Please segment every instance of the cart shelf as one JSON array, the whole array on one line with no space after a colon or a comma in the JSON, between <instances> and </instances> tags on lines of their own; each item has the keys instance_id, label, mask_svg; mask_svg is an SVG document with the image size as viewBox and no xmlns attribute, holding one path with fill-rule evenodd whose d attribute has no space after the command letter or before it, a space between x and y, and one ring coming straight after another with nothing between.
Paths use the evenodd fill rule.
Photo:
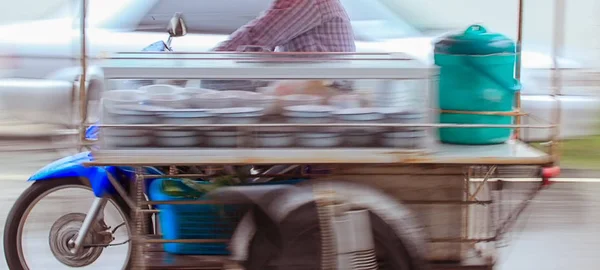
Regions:
<instances>
[{"instance_id":1,"label":"cart shelf","mask_svg":"<svg viewBox=\"0 0 600 270\"><path fill-rule=\"evenodd\" d=\"M437 68L425 64L401 54L347 54L325 53L304 53L301 57L279 52L276 56L257 53L151 53L118 53L103 60L101 64L106 78L115 79L193 79L201 77L201 79L261 79L268 80L291 79L420 79L429 77L437 72Z\"/></svg>"},{"instance_id":2,"label":"cart shelf","mask_svg":"<svg viewBox=\"0 0 600 270\"><path fill-rule=\"evenodd\" d=\"M544 165L552 162L551 156L519 141L512 141L504 144L479 146L446 145L442 144L431 147L429 152L404 150L389 148L375 148L371 149L359 148L310 149L302 148L275 148L271 149L251 148L227 148L169 149L151 148L139 149L103 150L93 151L94 161L87 165L132 165L139 166L162 165L224 164L350 164L439 164L518 165Z\"/></svg>"}]
</instances>

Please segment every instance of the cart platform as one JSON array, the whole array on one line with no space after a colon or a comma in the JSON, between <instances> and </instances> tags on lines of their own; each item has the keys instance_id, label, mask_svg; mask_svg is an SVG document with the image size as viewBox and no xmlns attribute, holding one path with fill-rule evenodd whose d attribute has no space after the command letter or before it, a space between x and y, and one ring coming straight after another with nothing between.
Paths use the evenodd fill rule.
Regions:
<instances>
[{"instance_id":1,"label":"cart platform","mask_svg":"<svg viewBox=\"0 0 600 270\"><path fill-rule=\"evenodd\" d=\"M404 150L389 148L340 148L322 149L288 148L207 148L166 149L156 148L135 149L101 150L93 151L94 161L86 165L133 165L138 166L212 164L370 164L447 164L510 165L541 165L553 162L551 156L520 141L511 141L503 144L474 146L439 144L432 147L429 152Z\"/></svg>"}]
</instances>

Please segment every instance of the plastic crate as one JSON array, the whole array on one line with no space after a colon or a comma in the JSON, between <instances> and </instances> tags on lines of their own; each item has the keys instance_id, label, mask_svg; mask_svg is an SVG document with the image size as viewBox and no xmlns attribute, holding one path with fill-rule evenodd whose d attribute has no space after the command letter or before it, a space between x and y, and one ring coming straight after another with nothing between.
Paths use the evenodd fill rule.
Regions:
<instances>
[{"instance_id":1,"label":"plastic crate","mask_svg":"<svg viewBox=\"0 0 600 270\"><path fill-rule=\"evenodd\" d=\"M237 205L157 205L156 208L160 211L158 215L158 221L162 230L163 239L169 240L180 239L230 239L239 221L247 210L247 206ZM164 243L164 250L169 253L184 255L229 255L227 244L223 243L200 243L196 244L182 243ZM185 193L200 195L201 194L185 185L178 179L157 179L150 184L148 194L151 200L156 201L173 201L194 200L203 199L197 197L193 198L185 196L175 196L165 193L164 188L165 181L171 181L175 184ZM269 183L262 183L259 185L268 184L283 184L292 185L300 182L304 180L288 180ZM208 182L198 181L200 183L206 183Z\"/></svg>"}]
</instances>

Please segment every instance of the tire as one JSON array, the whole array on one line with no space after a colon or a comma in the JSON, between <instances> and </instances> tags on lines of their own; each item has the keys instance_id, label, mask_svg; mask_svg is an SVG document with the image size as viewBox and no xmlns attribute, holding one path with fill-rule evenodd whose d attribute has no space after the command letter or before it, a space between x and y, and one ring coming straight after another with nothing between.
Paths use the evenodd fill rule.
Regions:
<instances>
[{"instance_id":1,"label":"tire","mask_svg":"<svg viewBox=\"0 0 600 270\"><path fill-rule=\"evenodd\" d=\"M279 224L278 229L274 228L272 222L263 220L264 214L257 214L257 230L249 246L248 260L243 263L246 270L263 270L292 269L297 270L320 269L321 255L321 238L318 218L315 203L310 203L300 207L291 213ZM392 228L379 217L371 213L371 225L377 251L384 250L386 257L386 267L379 269L394 270L422 270L427 269L426 263L420 258L411 258L409 251L411 247L406 245L396 234ZM288 239L288 243L282 243L281 235Z\"/></svg>"},{"instance_id":2,"label":"tire","mask_svg":"<svg viewBox=\"0 0 600 270\"><path fill-rule=\"evenodd\" d=\"M61 186L72 185L86 187L90 187L80 179L76 178L67 178L63 179L55 179L44 181L35 182L20 195L9 212L4 229L4 251L9 270L27 270L20 260L18 248L19 227L22 219L27 213L29 206L40 196L52 189ZM130 209L122 198L116 196L111 198L119 209L125 214L128 224L131 224ZM131 262L131 257L125 269L129 269ZM131 232L131 228L127 229Z\"/></svg>"}]
</instances>

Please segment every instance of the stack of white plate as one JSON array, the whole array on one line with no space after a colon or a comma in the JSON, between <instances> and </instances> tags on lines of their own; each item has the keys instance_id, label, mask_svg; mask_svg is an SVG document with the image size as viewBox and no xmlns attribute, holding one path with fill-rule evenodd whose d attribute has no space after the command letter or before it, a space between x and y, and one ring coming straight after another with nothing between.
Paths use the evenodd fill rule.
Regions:
<instances>
[{"instance_id":1,"label":"stack of white plate","mask_svg":"<svg viewBox=\"0 0 600 270\"><path fill-rule=\"evenodd\" d=\"M388 147L400 148L413 149L421 149L425 148L426 136L426 132L423 130L413 130L408 129L402 130L382 133L381 144Z\"/></svg>"},{"instance_id":2,"label":"stack of white plate","mask_svg":"<svg viewBox=\"0 0 600 270\"><path fill-rule=\"evenodd\" d=\"M289 106L284 108L284 115L288 122L299 124L318 124L329 123L333 121L332 112L335 111L335 107L323 105L297 105L295 106ZM342 140L340 133L334 129L319 127L315 127L313 128L304 128L296 134L298 145L306 147L332 147L341 144Z\"/></svg>"},{"instance_id":3,"label":"stack of white plate","mask_svg":"<svg viewBox=\"0 0 600 270\"><path fill-rule=\"evenodd\" d=\"M336 110L333 114L338 121L346 123L377 123L382 122L385 116L375 108L351 108L347 109ZM369 146L374 144L376 140L376 134L381 130L380 128L366 127L350 127L341 129L340 132L345 136L345 142L348 146L359 147Z\"/></svg>"},{"instance_id":4,"label":"stack of white plate","mask_svg":"<svg viewBox=\"0 0 600 270\"><path fill-rule=\"evenodd\" d=\"M244 141L244 133L239 131L211 131L206 133L207 144L212 147L235 147L241 145L243 145Z\"/></svg>"},{"instance_id":5,"label":"stack of white plate","mask_svg":"<svg viewBox=\"0 0 600 270\"><path fill-rule=\"evenodd\" d=\"M103 136L104 143L106 148L129 147L141 147L150 145L152 142L152 136L147 129L139 128L116 128L106 127L101 129ZM156 111L145 109L145 106L141 105L121 105L119 106L113 107L106 111L103 119L103 123L110 124L133 125L138 124L153 124L157 123Z\"/></svg>"},{"instance_id":6,"label":"stack of white plate","mask_svg":"<svg viewBox=\"0 0 600 270\"><path fill-rule=\"evenodd\" d=\"M167 129L156 131L156 141L159 146L170 147L190 147L197 146L202 143L203 136L202 138L200 131L203 128L193 128L181 129ZM160 114L161 122L165 124L182 125L201 125L214 123L215 116L203 109L183 109L181 110L177 110L165 112Z\"/></svg>"},{"instance_id":7,"label":"stack of white plate","mask_svg":"<svg viewBox=\"0 0 600 270\"><path fill-rule=\"evenodd\" d=\"M390 107L385 108L380 108L379 111L385 115L385 122L389 123L410 124L422 124L426 122L426 113L422 110L409 110L398 108Z\"/></svg>"},{"instance_id":8,"label":"stack of white plate","mask_svg":"<svg viewBox=\"0 0 600 270\"><path fill-rule=\"evenodd\" d=\"M408 80L396 81L386 80L378 83L377 87L376 87L372 97L373 99L371 103L372 107L386 107L409 108L420 105L414 103L418 101L417 93L418 89L416 81Z\"/></svg>"}]
</instances>

